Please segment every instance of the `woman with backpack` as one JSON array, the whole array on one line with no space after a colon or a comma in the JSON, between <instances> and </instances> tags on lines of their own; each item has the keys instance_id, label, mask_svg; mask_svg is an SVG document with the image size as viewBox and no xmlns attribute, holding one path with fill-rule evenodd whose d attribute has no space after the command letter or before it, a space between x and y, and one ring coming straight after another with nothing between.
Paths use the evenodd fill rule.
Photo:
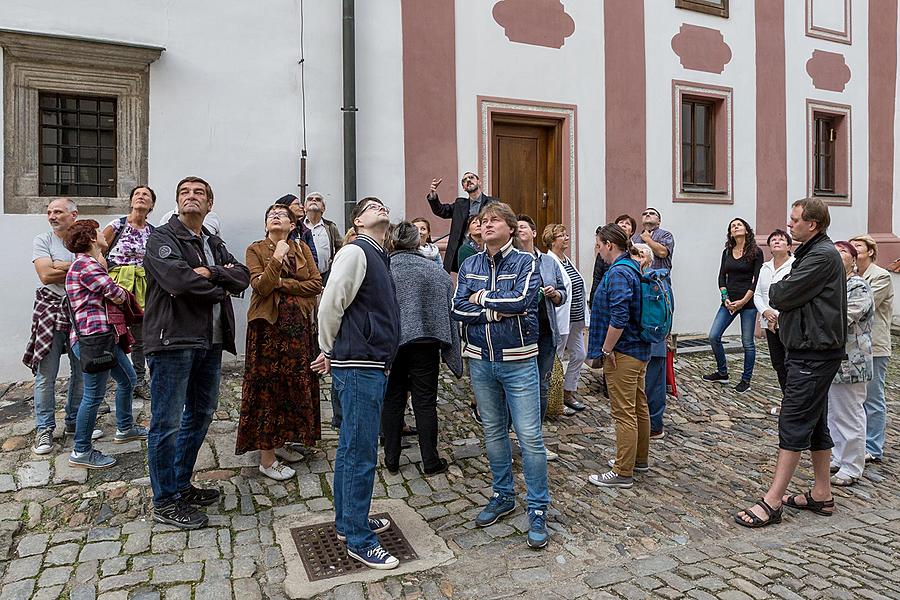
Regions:
<instances>
[{"instance_id":1,"label":"woman with backpack","mask_svg":"<svg viewBox=\"0 0 900 600\"><path fill-rule=\"evenodd\" d=\"M640 264L629 254L630 242L623 229L611 222L597 233L597 246L602 257L610 266L598 288L592 308L590 323L588 357L602 363L606 379L616 433L616 457L609 460L610 471L589 476L590 483L602 487L630 488L633 484L633 473L648 471L650 424L645 384L647 366L651 353L650 343L642 338L642 284Z\"/></svg>"},{"instance_id":2,"label":"woman with backpack","mask_svg":"<svg viewBox=\"0 0 900 600\"><path fill-rule=\"evenodd\" d=\"M108 246L105 254L109 270L109 276L121 287L135 296L139 305L143 310L147 284L143 264L147 241L154 228L147 219L156 202L156 194L149 186L141 185L132 189L130 196L130 214L109 222L102 232ZM137 380L133 395L150 400L149 387L145 380L146 369L143 348L142 325L138 324L128 328L135 341L132 345L131 360ZM100 413L109 413L109 406L104 402L101 406Z\"/></svg>"},{"instance_id":3,"label":"woman with backpack","mask_svg":"<svg viewBox=\"0 0 900 600\"><path fill-rule=\"evenodd\" d=\"M757 313L753 298L763 261L763 254L756 244L753 229L743 218L735 218L728 225L725 248L722 254L718 280L721 297L721 304L711 326L709 337L717 365L716 372L702 376L704 380L725 384L729 381L726 358L722 338L725 331L735 318L740 314L742 343L744 354L744 364L741 380L733 389L740 394L749 391L756 353L754 337Z\"/></svg>"}]
</instances>

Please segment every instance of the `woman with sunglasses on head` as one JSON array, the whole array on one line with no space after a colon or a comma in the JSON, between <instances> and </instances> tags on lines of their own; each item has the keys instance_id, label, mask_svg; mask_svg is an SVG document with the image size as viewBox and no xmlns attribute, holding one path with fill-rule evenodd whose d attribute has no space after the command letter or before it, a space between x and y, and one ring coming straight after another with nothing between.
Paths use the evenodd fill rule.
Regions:
<instances>
[{"instance_id":1,"label":"woman with sunglasses on head","mask_svg":"<svg viewBox=\"0 0 900 600\"><path fill-rule=\"evenodd\" d=\"M744 355L744 365L740 382L734 388L737 393L749 392L756 352L754 336L757 312L753 299L763 261L763 254L756 244L753 230L747 222L739 217L729 222L719 273L718 281L721 297L721 304L712 324L709 334L710 343L716 359L717 371L703 376L703 380L727 384L729 380L727 363L722 338L725 331L739 314L741 319L741 336Z\"/></svg>"},{"instance_id":2,"label":"woman with sunglasses on head","mask_svg":"<svg viewBox=\"0 0 900 600\"><path fill-rule=\"evenodd\" d=\"M316 298L322 291L322 280L310 248L304 243L288 239L295 226L289 207L274 203L265 212L266 238L249 245L246 254L246 263L250 271L252 292L248 314L245 368L240 417L236 445L236 454L260 450L259 471L268 478L281 481L293 477L296 471L278 461L292 462L302 459L302 455L284 446L290 443L312 446L321 437L319 379L309 366L317 355Z\"/></svg>"}]
</instances>

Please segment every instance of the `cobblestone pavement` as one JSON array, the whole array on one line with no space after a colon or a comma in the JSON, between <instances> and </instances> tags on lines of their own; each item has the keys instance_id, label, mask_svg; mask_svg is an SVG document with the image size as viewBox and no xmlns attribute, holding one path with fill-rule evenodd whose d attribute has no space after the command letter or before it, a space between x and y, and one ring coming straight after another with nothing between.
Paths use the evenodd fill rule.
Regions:
<instances>
[{"instance_id":1,"label":"cobblestone pavement","mask_svg":"<svg viewBox=\"0 0 900 600\"><path fill-rule=\"evenodd\" d=\"M889 419L887 461L867 468L863 481L850 488L836 489L837 512L831 519L803 512L786 512L783 524L754 532L735 526L731 514L758 499L772 475L777 443L777 420L768 414L778 388L761 345L751 392L743 396L699 378L713 366L711 355L680 356L677 367L680 398L669 402L666 438L651 445L651 472L637 477L631 490L601 490L586 483L586 475L603 469L615 446L608 402L600 393L596 373L585 369L578 395L590 406L584 413L547 424L545 437L560 458L550 464L552 542L545 551L530 551L523 542L527 521L521 510L488 529L475 529L472 519L490 495L489 472L477 424L468 416L469 387L448 374L442 375L439 411L442 422L441 450L453 462L448 474L424 479L416 448L405 451L399 476L378 470L375 497L404 499L453 549L458 560L429 571L386 578L376 583L343 585L319 596L327 599L553 598L899 598L900 586L900 486L897 482L900 422ZM30 453L33 425L30 383L0 386L0 600L68 598L72 600L183 599L284 599L285 563L271 526L280 517L329 509L336 435L325 426L325 439L296 466L298 477L280 484L258 474L255 454L233 455L241 377L239 368L224 373L220 406L198 460L197 481L223 491L221 502L209 509L211 527L187 533L148 520L150 495L145 444L98 442L97 447L119 458L115 468L90 474L66 466L72 440L59 440L54 453L40 458ZM900 411L898 369L892 362L888 376L889 414ZM803 491L812 482L808 458L801 462L794 489ZM108 439L115 423L110 415L101 422ZM146 425L148 408L136 400L135 408ZM740 355L729 355L732 371L738 372ZM524 493L524 483L517 465L517 488ZM330 414L326 397L322 418Z\"/></svg>"}]
</instances>

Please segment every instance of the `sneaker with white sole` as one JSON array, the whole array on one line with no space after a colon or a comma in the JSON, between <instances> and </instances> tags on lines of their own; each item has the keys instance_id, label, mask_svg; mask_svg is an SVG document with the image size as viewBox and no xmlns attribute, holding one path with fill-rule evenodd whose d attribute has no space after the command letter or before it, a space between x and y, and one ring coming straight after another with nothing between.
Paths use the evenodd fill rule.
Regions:
<instances>
[{"instance_id":1,"label":"sneaker with white sole","mask_svg":"<svg viewBox=\"0 0 900 600\"><path fill-rule=\"evenodd\" d=\"M370 518L368 520L368 525L371 531L376 534L386 531L390 528L391 524L390 520L382 518ZM340 532L336 530L336 536L339 541L346 542L346 536Z\"/></svg>"},{"instance_id":2,"label":"sneaker with white sole","mask_svg":"<svg viewBox=\"0 0 900 600\"><path fill-rule=\"evenodd\" d=\"M286 446L274 449L275 456L283 462L288 463L298 462L304 459L304 455L301 453L285 445Z\"/></svg>"},{"instance_id":3,"label":"sneaker with white sole","mask_svg":"<svg viewBox=\"0 0 900 600\"><path fill-rule=\"evenodd\" d=\"M65 434L68 435L74 436L76 431L76 426L73 422L72 424L66 424L65 429ZM91 439L96 440L104 436L104 432L99 428L95 428L92 432Z\"/></svg>"},{"instance_id":4,"label":"sneaker with white sole","mask_svg":"<svg viewBox=\"0 0 900 600\"><path fill-rule=\"evenodd\" d=\"M85 452L80 453L73 450L68 459L69 466L78 468L95 469L103 469L111 467L115 465L117 461L114 457L108 456L93 448Z\"/></svg>"},{"instance_id":5,"label":"sneaker with white sole","mask_svg":"<svg viewBox=\"0 0 900 600\"><path fill-rule=\"evenodd\" d=\"M171 502L161 507L154 507L152 513L154 521L187 530L191 530L201 528L207 525L209 520L208 516L203 512L198 510L186 502L179 499Z\"/></svg>"},{"instance_id":6,"label":"sneaker with white sole","mask_svg":"<svg viewBox=\"0 0 900 600\"><path fill-rule=\"evenodd\" d=\"M37 430L34 443L32 448L32 452L37 455L43 455L48 454L53 450L54 446L53 438L52 434L53 430L49 428L45 428Z\"/></svg>"},{"instance_id":7,"label":"sneaker with white sole","mask_svg":"<svg viewBox=\"0 0 900 600\"><path fill-rule=\"evenodd\" d=\"M648 463L635 463L634 468L633 466L633 471L637 473L647 473L650 469ZM615 465L615 459L608 459L608 466L613 469Z\"/></svg>"},{"instance_id":8,"label":"sneaker with white sole","mask_svg":"<svg viewBox=\"0 0 900 600\"><path fill-rule=\"evenodd\" d=\"M117 444L123 444L135 440L146 440L148 436L148 429L136 425L127 431L123 432L117 430L114 436L113 442Z\"/></svg>"},{"instance_id":9,"label":"sneaker with white sole","mask_svg":"<svg viewBox=\"0 0 900 600\"><path fill-rule=\"evenodd\" d=\"M552 451L548 448L545 447L547 461L553 461L558 459L558 453Z\"/></svg>"},{"instance_id":10,"label":"sneaker with white sole","mask_svg":"<svg viewBox=\"0 0 900 600\"><path fill-rule=\"evenodd\" d=\"M613 487L626 489L632 487L633 483L633 477L622 477L613 471L610 471L599 475L593 474L589 476L589 482L600 487Z\"/></svg>"},{"instance_id":11,"label":"sneaker with white sole","mask_svg":"<svg viewBox=\"0 0 900 600\"><path fill-rule=\"evenodd\" d=\"M276 459L269 467L266 467L261 464L259 466L259 471L266 476L277 481L282 481L295 477L296 471L286 465L282 464Z\"/></svg>"},{"instance_id":12,"label":"sneaker with white sole","mask_svg":"<svg viewBox=\"0 0 900 600\"><path fill-rule=\"evenodd\" d=\"M388 570L396 568L399 564L399 560L386 551L380 544L366 551L357 553L349 549L347 551L349 556L370 568L382 570Z\"/></svg>"}]
</instances>

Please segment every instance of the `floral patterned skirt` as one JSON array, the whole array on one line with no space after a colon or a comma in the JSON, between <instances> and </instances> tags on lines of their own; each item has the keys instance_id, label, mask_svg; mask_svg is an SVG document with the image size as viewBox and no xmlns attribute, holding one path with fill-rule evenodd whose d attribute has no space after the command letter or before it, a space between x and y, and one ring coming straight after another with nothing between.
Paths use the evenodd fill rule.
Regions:
<instances>
[{"instance_id":1,"label":"floral patterned skirt","mask_svg":"<svg viewBox=\"0 0 900 600\"><path fill-rule=\"evenodd\" d=\"M279 316L274 326L261 318L248 323L246 347L246 358L240 417L236 445L236 454L259 449L273 450L288 442L296 442L310 447L321 438L319 376L310 369L310 363L318 356L317 333L313 320L301 318L299 308L292 306L295 298L285 296L279 306Z\"/></svg>"}]
</instances>

